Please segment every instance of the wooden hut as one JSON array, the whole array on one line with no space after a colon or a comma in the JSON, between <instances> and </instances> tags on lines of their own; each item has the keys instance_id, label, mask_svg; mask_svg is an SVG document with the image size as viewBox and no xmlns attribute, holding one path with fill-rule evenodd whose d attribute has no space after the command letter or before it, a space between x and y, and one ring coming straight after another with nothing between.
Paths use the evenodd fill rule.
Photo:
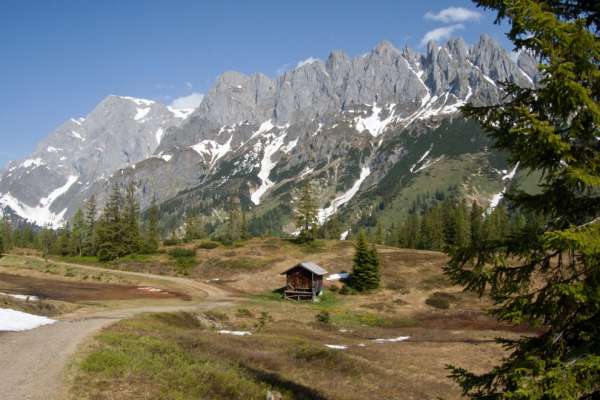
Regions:
<instances>
[{"instance_id":1,"label":"wooden hut","mask_svg":"<svg viewBox=\"0 0 600 400\"><path fill-rule=\"evenodd\" d=\"M284 298L298 300L313 300L323 292L323 276L328 272L318 265L312 262L301 262L281 274L286 276L287 280L284 292Z\"/></svg>"}]
</instances>

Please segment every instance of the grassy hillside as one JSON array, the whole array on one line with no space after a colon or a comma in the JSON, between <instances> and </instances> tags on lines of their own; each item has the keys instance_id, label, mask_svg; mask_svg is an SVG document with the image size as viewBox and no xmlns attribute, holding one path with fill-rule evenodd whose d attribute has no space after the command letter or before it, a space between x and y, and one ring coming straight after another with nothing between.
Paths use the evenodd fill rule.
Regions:
<instances>
[{"instance_id":1,"label":"grassy hillside","mask_svg":"<svg viewBox=\"0 0 600 400\"><path fill-rule=\"evenodd\" d=\"M344 295L340 293L341 281L326 281L326 294L316 303L301 303L282 300L275 290L285 284L281 272L299 260L314 260L331 272L350 271L353 250L351 242L323 241L310 246L301 246L277 238L257 239L233 246L197 250L198 265L188 272L196 279L207 280L235 294L240 299L215 311L180 314L149 314L118 323L104 330L87 348L74 368L73 399L130 399L149 398L172 399L264 399L268 391L280 393L285 399L363 399L416 398L420 399L459 398L460 392L447 378L446 364L453 363L477 370L488 368L505 353L492 340L500 334L515 337L523 331L502 325L492 319L483 311L487 303L450 285L441 271L447 257L440 253L379 247L382 264L382 288L374 293L363 295ZM240 337L230 332L245 332Z\"/></svg>"}]
</instances>

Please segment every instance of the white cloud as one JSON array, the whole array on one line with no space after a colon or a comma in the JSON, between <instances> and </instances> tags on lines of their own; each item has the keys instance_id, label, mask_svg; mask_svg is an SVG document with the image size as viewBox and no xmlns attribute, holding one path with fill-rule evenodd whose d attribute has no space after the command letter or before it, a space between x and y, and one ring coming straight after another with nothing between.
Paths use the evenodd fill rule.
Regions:
<instances>
[{"instance_id":1,"label":"white cloud","mask_svg":"<svg viewBox=\"0 0 600 400\"><path fill-rule=\"evenodd\" d=\"M186 81L188 82L185 82L186 87L190 90L192 90L193 86L193 85L190 81Z\"/></svg>"},{"instance_id":2,"label":"white cloud","mask_svg":"<svg viewBox=\"0 0 600 400\"><path fill-rule=\"evenodd\" d=\"M193 109L197 108L200 104L205 94L199 93L192 93L192 94L174 99L170 106L175 109Z\"/></svg>"},{"instance_id":3,"label":"white cloud","mask_svg":"<svg viewBox=\"0 0 600 400\"><path fill-rule=\"evenodd\" d=\"M437 13L438 14L428 11L425 15L425 19L446 23L450 23L463 22L473 20L477 20L483 16L479 12L465 8L461 7L449 7L442 10Z\"/></svg>"},{"instance_id":4,"label":"white cloud","mask_svg":"<svg viewBox=\"0 0 600 400\"><path fill-rule=\"evenodd\" d=\"M311 64L319 60L319 59L312 57L310 57L306 59L299 62L298 63L295 68L299 68L305 65Z\"/></svg>"},{"instance_id":5,"label":"white cloud","mask_svg":"<svg viewBox=\"0 0 600 400\"><path fill-rule=\"evenodd\" d=\"M437 28L426 33L419 44L422 46L426 45L430 41L440 41L448 39L455 31L460 30L465 28L463 24L456 24L438 28Z\"/></svg>"}]
</instances>

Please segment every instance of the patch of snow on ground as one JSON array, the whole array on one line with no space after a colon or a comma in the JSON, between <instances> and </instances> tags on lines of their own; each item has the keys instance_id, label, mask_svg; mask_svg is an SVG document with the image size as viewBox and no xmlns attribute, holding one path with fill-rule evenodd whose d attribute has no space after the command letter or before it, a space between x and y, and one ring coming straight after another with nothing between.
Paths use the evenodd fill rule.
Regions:
<instances>
[{"instance_id":1,"label":"patch of snow on ground","mask_svg":"<svg viewBox=\"0 0 600 400\"><path fill-rule=\"evenodd\" d=\"M346 345L339 345L325 344L325 347L332 349L339 350L345 350L349 347Z\"/></svg>"},{"instance_id":2,"label":"patch of snow on ground","mask_svg":"<svg viewBox=\"0 0 600 400\"><path fill-rule=\"evenodd\" d=\"M44 317L9 309L0 308L0 331L24 331L34 329L38 327L55 323L57 321Z\"/></svg>"},{"instance_id":3,"label":"patch of snow on ground","mask_svg":"<svg viewBox=\"0 0 600 400\"><path fill-rule=\"evenodd\" d=\"M252 335L252 333L247 331L239 331L223 330L219 330L220 335L221 334L225 334L237 336L248 336Z\"/></svg>"},{"instance_id":4,"label":"patch of snow on ground","mask_svg":"<svg viewBox=\"0 0 600 400\"><path fill-rule=\"evenodd\" d=\"M345 230L347 231L342 232L340 236L340 239L338 240L347 240L349 234L349 230Z\"/></svg>"},{"instance_id":5,"label":"patch of snow on ground","mask_svg":"<svg viewBox=\"0 0 600 400\"><path fill-rule=\"evenodd\" d=\"M276 164L272 159L272 157L282 146L286 133L284 132L279 136L271 139L264 149L263 157L260 164L260 170L257 177L261 180L261 184L251 195L251 200L255 205L259 205L261 198L274 184L269 178L270 173Z\"/></svg>"},{"instance_id":6,"label":"patch of snow on ground","mask_svg":"<svg viewBox=\"0 0 600 400\"><path fill-rule=\"evenodd\" d=\"M145 117L150 111L150 107L146 108L138 108L136 111L136 115L134 116L134 120L139 121Z\"/></svg>"},{"instance_id":7,"label":"patch of snow on ground","mask_svg":"<svg viewBox=\"0 0 600 400\"><path fill-rule=\"evenodd\" d=\"M375 339L373 339L374 342L379 343L395 342L399 342L407 340L411 337L409 336L398 336L400 337L392 338L383 339L385 338Z\"/></svg>"},{"instance_id":8,"label":"patch of snow on ground","mask_svg":"<svg viewBox=\"0 0 600 400\"><path fill-rule=\"evenodd\" d=\"M369 166L363 166L361 170L360 176L350 189L341 195L336 198L331 202L330 206L324 209L319 209L318 217L319 223L323 224L329 218L342 206L351 200L356 194L359 190L361 185L366 178L370 175L371 171Z\"/></svg>"},{"instance_id":9,"label":"patch of snow on ground","mask_svg":"<svg viewBox=\"0 0 600 400\"><path fill-rule=\"evenodd\" d=\"M325 279L328 281L335 281L339 280L346 279L349 277L349 273L345 272L340 272L342 273L337 273L331 274Z\"/></svg>"},{"instance_id":10,"label":"patch of snow on ground","mask_svg":"<svg viewBox=\"0 0 600 400\"><path fill-rule=\"evenodd\" d=\"M156 293L163 292L163 290L158 288L150 287L138 287L138 290L150 292Z\"/></svg>"},{"instance_id":11,"label":"patch of snow on ground","mask_svg":"<svg viewBox=\"0 0 600 400\"><path fill-rule=\"evenodd\" d=\"M395 107L394 103L388 107L388 111L389 115L386 119L381 120L379 116L382 108L378 107L375 102L372 106L372 112L370 116L366 117L357 117L354 119L356 130L360 132L367 130L373 137L377 137L384 131L387 126L393 119L393 110Z\"/></svg>"},{"instance_id":12,"label":"patch of snow on ground","mask_svg":"<svg viewBox=\"0 0 600 400\"><path fill-rule=\"evenodd\" d=\"M32 295L27 295L15 294L0 292L0 296L5 296L14 298L19 300L30 301L39 301L39 297Z\"/></svg>"}]
</instances>

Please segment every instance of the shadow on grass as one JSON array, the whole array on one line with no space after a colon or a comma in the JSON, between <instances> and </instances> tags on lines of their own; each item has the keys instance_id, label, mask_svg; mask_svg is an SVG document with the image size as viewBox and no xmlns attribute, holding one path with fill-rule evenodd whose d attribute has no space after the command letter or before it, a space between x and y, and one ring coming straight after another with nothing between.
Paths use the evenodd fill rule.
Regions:
<instances>
[{"instance_id":1,"label":"shadow on grass","mask_svg":"<svg viewBox=\"0 0 600 400\"><path fill-rule=\"evenodd\" d=\"M280 390L290 392L293 396L292 398L296 400L327 400L327 397L325 397L315 390L295 382L289 380L282 377L276 373L263 371L244 365L242 367L256 379L268 384Z\"/></svg>"}]
</instances>

